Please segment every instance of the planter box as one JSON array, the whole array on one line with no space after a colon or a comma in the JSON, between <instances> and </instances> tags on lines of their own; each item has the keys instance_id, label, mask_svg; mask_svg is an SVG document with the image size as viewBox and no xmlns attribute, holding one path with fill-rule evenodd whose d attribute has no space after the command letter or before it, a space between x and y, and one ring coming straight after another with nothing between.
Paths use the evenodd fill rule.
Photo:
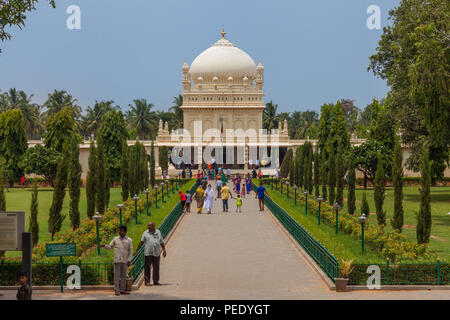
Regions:
<instances>
[{"instance_id":1,"label":"planter box","mask_svg":"<svg viewBox=\"0 0 450 320\"><path fill-rule=\"evenodd\" d=\"M334 278L336 287L336 292L347 292L347 284L349 279L345 278Z\"/></svg>"}]
</instances>

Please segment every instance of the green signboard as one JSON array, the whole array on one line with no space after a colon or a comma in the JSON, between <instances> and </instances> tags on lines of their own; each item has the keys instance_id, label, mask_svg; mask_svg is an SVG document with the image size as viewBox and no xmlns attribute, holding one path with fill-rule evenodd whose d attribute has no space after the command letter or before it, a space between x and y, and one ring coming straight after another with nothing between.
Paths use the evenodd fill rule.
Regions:
<instances>
[{"instance_id":1,"label":"green signboard","mask_svg":"<svg viewBox=\"0 0 450 320\"><path fill-rule=\"evenodd\" d=\"M55 243L53 244L46 244L46 256L49 257L53 257L72 256L76 256L76 244L74 243Z\"/></svg>"}]
</instances>

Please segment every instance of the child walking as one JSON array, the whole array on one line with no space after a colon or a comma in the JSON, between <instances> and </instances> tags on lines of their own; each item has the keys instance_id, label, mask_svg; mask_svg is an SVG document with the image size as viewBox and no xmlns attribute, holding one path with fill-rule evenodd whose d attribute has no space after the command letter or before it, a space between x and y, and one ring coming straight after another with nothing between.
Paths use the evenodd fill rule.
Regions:
<instances>
[{"instance_id":1,"label":"child walking","mask_svg":"<svg viewBox=\"0 0 450 320\"><path fill-rule=\"evenodd\" d=\"M237 212L241 213L242 201L242 197L241 199L240 195L237 195L236 204L236 212Z\"/></svg>"},{"instance_id":2,"label":"child walking","mask_svg":"<svg viewBox=\"0 0 450 320\"><path fill-rule=\"evenodd\" d=\"M185 195L186 199L186 212L190 213L191 198L191 194L188 192L187 191Z\"/></svg>"},{"instance_id":3,"label":"child walking","mask_svg":"<svg viewBox=\"0 0 450 320\"><path fill-rule=\"evenodd\" d=\"M241 197L244 198L245 198L246 191L246 187L245 182L242 186L241 193Z\"/></svg>"}]
</instances>

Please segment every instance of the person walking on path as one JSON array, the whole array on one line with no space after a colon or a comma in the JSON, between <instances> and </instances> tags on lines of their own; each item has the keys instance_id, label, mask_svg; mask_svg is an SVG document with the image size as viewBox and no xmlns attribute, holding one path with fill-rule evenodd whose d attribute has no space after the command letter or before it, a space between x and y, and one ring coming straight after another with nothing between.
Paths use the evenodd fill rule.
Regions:
<instances>
[{"instance_id":1,"label":"person walking on path","mask_svg":"<svg viewBox=\"0 0 450 320\"><path fill-rule=\"evenodd\" d=\"M232 199L233 197L229 188L226 184L222 187L221 198L222 198L223 212L228 212L228 200L231 196Z\"/></svg>"},{"instance_id":2,"label":"person walking on path","mask_svg":"<svg viewBox=\"0 0 450 320\"><path fill-rule=\"evenodd\" d=\"M262 184L262 183L260 180L259 186L256 191L255 199L257 197L259 201L259 203L260 211L264 211L264 198L266 189L265 188Z\"/></svg>"},{"instance_id":3,"label":"person walking on path","mask_svg":"<svg viewBox=\"0 0 450 320\"><path fill-rule=\"evenodd\" d=\"M246 185L244 182L242 185L241 194L241 198L245 198L246 190Z\"/></svg>"},{"instance_id":4,"label":"person walking on path","mask_svg":"<svg viewBox=\"0 0 450 320\"><path fill-rule=\"evenodd\" d=\"M241 213L242 203L242 197L241 199L240 195L238 195L236 201L236 212L237 212Z\"/></svg>"},{"instance_id":5,"label":"person walking on path","mask_svg":"<svg viewBox=\"0 0 450 320\"><path fill-rule=\"evenodd\" d=\"M223 183L221 179L219 179L216 181L217 197L218 199L220 196Z\"/></svg>"},{"instance_id":6,"label":"person walking on path","mask_svg":"<svg viewBox=\"0 0 450 320\"><path fill-rule=\"evenodd\" d=\"M137 248L136 253L144 244L144 276L145 286L151 286L150 281L151 269L153 266L153 285L160 285L159 280L160 260L161 248L163 253L163 257L166 257L166 252L165 243L160 230L155 228L154 222L148 222L148 230L144 231L142 235L141 240Z\"/></svg>"},{"instance_id":7,"label":"person walking on path","mask_svg":"<svg viewBox=\"0 0 450 320\"><path fill-rule=\"evenodd\" d=\"M180 200L182 205L182 212L184 212L186 204L186 197L184 193L180 190L179 193Z\"/></svg>"},{"instance_id":8,"label":"person walking on path","mask_svg":"<svg viewBox=\"0 0 450 320\"><path fill-rule=\"evenodd\" d=\"M186 199L186 212L190 213L191 199L191 194L188 192L187 191L185 195Z\"/></svg>"},{"instance_id":9,"label":"person walking on path","mask_svg":"<svg viewBox=\"0 0 450 320\"><path fill-rule=\"evenodd\" d=\"M133 255L133 250L132 239L126 236L127 231L127 227L122 224L119 228L119 236L114 237L109 245L102 244L99 246L109 249L114 249L114 275L115 295L118 296L121 294L130 294L126 290L126 279L128 268L131 264L131 259Z\"/></svg>"},{"instance_id":10,"label":"person walking on path","mask_svg":"<svg viewBox=\"0 0 450 320\"><path fill-rule=\"evenodd\" d=\"M207 209L207 213L210 215L213 207L215 194L210 184L209 184L205 192L205 198L203 208Z\"/></svg>"},{"instance_id":11,"label":"person walking on path","mask_svg":"<svg viewBox=\"0 0 450 320\"><path fill-rule=\"evenodd\" d=\"M202 213L202 210L204 198L204 190L201 184L197 189L194 195L195 201L196 199L197 209L197 213L200 214Z\"/></svg>"},{"instance_id":12,"label":"person walking on path","mask_svg":"<svg viewBox=\"0 0 450 320\"><path fill-rule=\"evenodd\" d=\"M27 274L24 270L19 273L19 280L20 286L17 292L16 296L17 300L32 300L32 290L29 284L28 283L28 279Z\"/></svg>"},{"instance_id":13,"label":"person walking on path","mask_svg":"<svg viewBox=\"0 0 450 320\"><path fill-rule=\"evenodd\" d=\"M247 194L250 194L252 186L252 180L250 175L249 173L246 180L246 184Z\"/></svg>"}]
</instances>

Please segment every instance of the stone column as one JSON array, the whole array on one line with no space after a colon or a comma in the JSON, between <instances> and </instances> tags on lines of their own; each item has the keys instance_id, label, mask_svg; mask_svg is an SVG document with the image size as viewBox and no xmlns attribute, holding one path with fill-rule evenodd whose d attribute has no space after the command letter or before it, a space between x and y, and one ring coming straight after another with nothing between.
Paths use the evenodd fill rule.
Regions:
<instances>
[{"instance_id":1,"label":"stone column","mask_svg":"<svg viewBox=\"0 0 450 320\"><path fill-rule=\"evenodd\" d=\"M244 171L247 173L249 169L248 166L248 147L246 144L244 147Z\"/></svg>"}]
</instances>

